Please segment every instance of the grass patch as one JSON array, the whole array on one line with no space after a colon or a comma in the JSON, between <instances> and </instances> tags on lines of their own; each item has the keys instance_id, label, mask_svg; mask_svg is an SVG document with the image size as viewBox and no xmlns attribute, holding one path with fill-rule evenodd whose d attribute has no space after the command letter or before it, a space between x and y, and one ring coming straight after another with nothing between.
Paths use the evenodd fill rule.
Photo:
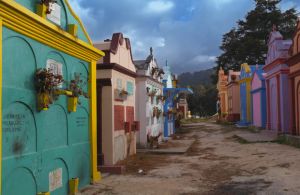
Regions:
<instances>
[{"instance_id":1,"label":"grass patch","mask_svg":"<svg viewBox=\"0 0 300 195\"><path fill-rule=\"evenodd\" d=\"M226 121L218 120L215 122L220 125L231 126L235 124L236 123Z\"/></svg>"},{"instance_id":2,"label":"grass patch","mask_svg":"<svg viewBox=\"0 0 300 195\"><path fill-rule=\"evenodd\" d=\"M300 148L300 137L296 136L288 135L282 135L278 137L277 140L274 141L275 143L287 145L292 146L298 148Z\"/></svg>"},{"instance_id":3,"label":"grass patch","mask_svg":"<svg viewBox=\"0 0 300 195\"><path fill-rule=\"evenodd\" d=\"M249 126L246 128L244 129L247 130L253 133L258 133L262 131L263 129L264 128L260 128L255 126Z\"/></svg>"},{"instance_id":4,"label":"grass patch","mask_svg":"<svg viewBox=\"0 0 300 195\"><path fill-rule=\"evenodd\" d=\"M192 118L190 119L183 119L181 120L181 124L188 124L197 123L206 122L210 119L208 118Z\"/></svg>"},{"instance_id":5,"label":"grass patch","mask_svg":"<svg viewBox=\"0 0 300 195\"><path fill-rule=\"evenodd\" d=\"M248 144L251 142L246 141L248 140L243 139L240 137L236 135L235 135L231 138L235 138L233 139L235 140L241 144Z\"/></svg>"}]
</instances>

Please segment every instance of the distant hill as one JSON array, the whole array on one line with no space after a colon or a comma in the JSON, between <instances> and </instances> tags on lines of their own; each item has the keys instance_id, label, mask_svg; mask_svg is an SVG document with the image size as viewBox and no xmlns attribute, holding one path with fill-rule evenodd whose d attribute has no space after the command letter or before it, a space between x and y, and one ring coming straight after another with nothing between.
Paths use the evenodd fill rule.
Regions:
<instances>
[{"instance_id":1,"label":"distant hill","mask_svg":"<svg viewBox=\"0 0 300 195\"><path fill-rule=\"evenodd\" d=\"M183 73L178 76L178 81L180 86L182 87L191 86L191 87L194 86L201 84L202 85L208 85L212 84L211 74L212 76L215 72L215 71L212 67L212 69L203 70L191 73L190 72L186 73Z\"/></svg>"}]
</instances>

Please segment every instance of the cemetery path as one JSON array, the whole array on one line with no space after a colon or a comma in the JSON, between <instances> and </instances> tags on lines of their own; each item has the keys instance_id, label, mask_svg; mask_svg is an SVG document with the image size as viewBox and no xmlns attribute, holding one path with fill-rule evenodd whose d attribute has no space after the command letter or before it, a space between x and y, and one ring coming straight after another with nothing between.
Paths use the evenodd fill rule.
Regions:
<instances>
[{"instance_id":1,"label":"cemetery path","mask_svg":"<svg viewBox=\"0 0 300 195\"><path fill-rule=\"evenodd\" d=\"M185 155L175 155L140 153L128 159L125 163L127 163L127 172L123 175L111 175L103 178L101 182L89 187L82 192L83 195L107 195L111 194L132 195L179 195L218 194L222 195L273 194L300 194L300 187L299 183L300 173L300 149L289 146L276 143L245 143L234 136L235 134L245 130L239 129L233 126L224 126L213 123L205 122L187 126L182 129L177 138L182 139L195 139L194 143Z\"/></svg>"}]
</instances>

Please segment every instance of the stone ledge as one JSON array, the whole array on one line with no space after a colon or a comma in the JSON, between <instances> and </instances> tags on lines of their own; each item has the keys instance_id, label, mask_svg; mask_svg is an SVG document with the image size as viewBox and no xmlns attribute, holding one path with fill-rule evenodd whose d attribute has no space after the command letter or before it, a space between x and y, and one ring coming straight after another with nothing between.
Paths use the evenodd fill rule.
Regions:
<instances>
[{"instance_id":1,"label":"stone ledge","mask_svg":"<svg viewBox=\"0 0 300 195\"><path fill-rule=\"evenodd\" d=\"M104 165L102 166L98 166L98 170L102 173L116 174L117 175L124 174L126 170L125 166L120 165L116 165L108 166Z\"/></svg>"}]
</instances>

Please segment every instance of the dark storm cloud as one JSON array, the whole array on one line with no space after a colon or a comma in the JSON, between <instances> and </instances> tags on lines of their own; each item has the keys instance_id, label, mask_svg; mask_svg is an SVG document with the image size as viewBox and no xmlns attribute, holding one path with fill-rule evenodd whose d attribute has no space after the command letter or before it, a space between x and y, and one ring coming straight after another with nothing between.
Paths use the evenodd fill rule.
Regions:
<instances>
[{"instance_id":1,"label":"dark storm cloud","mask_svg":"<svg viewBox=\"0 0 300 195\"><path fill-rule=\"evenodd\" d=\"M205 69L211 67L215 64L215 57L220 54L219 46L221 42L223 34L231 29L235 25L237 20L242 18L254 5L253 0L88 0L71 0L72 5L83 21L89 33L94 41L101 41L107 38L111 38L112 32L123 32L126 36L130 38L135 59L144 59L148 54L151 45L161 66L167 59L173 71L177 73ZM284 0L282 7L287 8L296 4L298 0Z\"/></svg>"}]
</instances>

